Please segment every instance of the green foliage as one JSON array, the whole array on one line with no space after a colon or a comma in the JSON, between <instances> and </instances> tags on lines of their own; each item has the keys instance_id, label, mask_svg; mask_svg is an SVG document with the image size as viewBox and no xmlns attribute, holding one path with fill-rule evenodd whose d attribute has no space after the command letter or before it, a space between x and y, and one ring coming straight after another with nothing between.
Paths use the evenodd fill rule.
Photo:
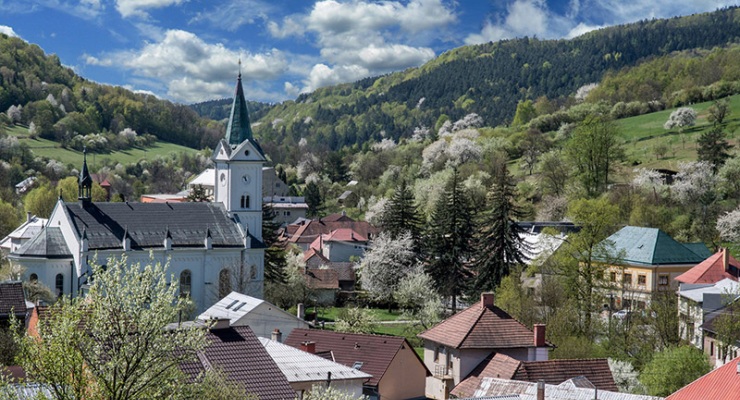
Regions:
<instances>
[{"instance_id":1,"label":"green foliage","mask_svg":"<svg viewBox=\"0 0 740 400\"><path fill-rule=\"evenodd\" d=\"M515 114L511 124L514 126L521 126L527 123L537 115L532 100L526 100L524 101L520 101L517 105Z\"/></svg>"},{"instance_id":2,"label":"green foliage","mask_svg":"<svg viewBox=\"0 0 740 400\"><path fill-rule=\"evenodd\" d=\"M48 218L50 215L58 199L59 195L51 185L47 182L31 190L24 199L25 211L42 218Z\"/></svg>"},{"instance_id":3,"label":"green foliage","mask_svg":"<svg viewBox=\"0 0 740 400\"><path fill-rule=\"evenodd\" d=\"M420 248L421 228L421 217L412 189L407 183L403 178L392 194L383 211L380 226L389 234L391 238L397 238L407 232L411 235L416 251Z\"/></svg>"},{"instance_id":4,"label":"green foliage","mask_svg":"<svg viewBox=\"0 0 740 400\"><path fill-rule=\"evenodd\" d=\"M713 166L713 170L717 172L725 162L725 161L731 157L729 150L733 147L727 140L727 133L719 126L715 125L713 128L702 133L697 142L698 146L697 151L698 161L705 161L709 163Z\"/></svg>"},{"instance_id":5,"label":"green foliage","mask_svg":"<svg viewBox=\"0 0 740 400\"><path fill-rule=\"evenodd\" d=\"M372 333L377 323L375 316L367 308L352 307L343 309L338 316L335 326L335 330L339 332L356 333Z\"/></svg>"},{"instance_id":6,"label":"green foliage","mask_svg":"<svg viewBox=\"0 0 740 400\"><path fill-rule=\"evenodd\" d=\"M707 357L702 351L690 345L668 348L656 354L652 360L645 367L640 376L640 380L645 386L649 394L655 396L667 396L693 381L711 370Z\"/></svg>"},{"instance_id":7,"label":"green foliage","mask_svg":"<svg viewBox=\"0 0 740 400\"><path fill-rule=\"evenodd\" d=\"M363 396L357 397L353 396L333 387L325 387L321 385L315 384L311 389L304 397L305 400L368 400L367 396Z\"/></svg>"},{"instance_id":8,"label":"green foliage","mask_svg":"<svg viewBox=\"0 0 740 400\"><path fill-rule=\"evenodd\" d=\"M5 237L11 232L18 227L21 221L21 214L18 209L11 204L5 202L0 199L0 237Z\"/></svg>"},{"instance_id":9,"label":"green foliage","mask_svg":"<svg viewBox=\"0 0 740 400\"><path fill-rule=\"evenodd\" d=\"M315 182L311 181L306 184L303 195L304 195L307 206L308 204L307 217L317 217L322 215L323 209L323 199L319 187Z\"/></svg>"},{"instance_id":10,"label":"green foliage","mask_svg":"<svg viewBox=\"0 0 740 400\"><path fill-rule=\"evenodd\" d=\"M266 247L264 259L264 278L266 282L281 284L287 283L286 262L286 253L284 248L278 239L278 233L279 225L275 221L276 213L272 207L263 202L262 211L262 240Z\"/></svg>"},{"instance_id":11,"label":"green foliage","mask_svg":"<svg viewBox=\"0 0 740 400\"><path fill-rule=\"evenodd\" d=\"M566 144L566 153L577 171L577 176L587 196L594 197L604 192L610 180L610 175L613 171L618 161L623 160L624 152L619 135L619 131L616 125L605 117L594 116L586 119L576 130L571 138Z\"/></svg>"}]
</instances>

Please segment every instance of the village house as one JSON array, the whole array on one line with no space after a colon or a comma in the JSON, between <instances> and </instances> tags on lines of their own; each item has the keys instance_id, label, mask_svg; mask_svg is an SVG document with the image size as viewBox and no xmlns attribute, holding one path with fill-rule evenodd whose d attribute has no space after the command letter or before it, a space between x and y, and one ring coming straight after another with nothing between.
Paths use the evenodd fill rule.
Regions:
<instances>
[{"instance_id":1,"label":"village house","mask_svg":"<svg viewBox=\"0 0 740 400\"><path fill-rule=\"evenodd\" d=\"M197 311L201 311L235 289L258 298L263 296L264 248L262 241L262 166L266 159L260 146L253 138L240 74L225 137L219 142L212 156L214 163L214 202L163 203L93 202L91 198L92 179L84 156L79 178L79 197L77 202L58 201L46 225L37 234L8 256L10 263L25 270L23 280L36 281L64 295L78 296L84 291L92 270L91 263L105 265L109 257L127 256L128 265L143 265L153 262L167 263L169 273L174 275L180 284L181 293L190 295L195 303Z\"/></svg>"},{"instance_id":2,"label":"village house","mask_svg":"<svg viewBox=\"0 0 740 400\"><path fill-rule=\"evenodd\" d=\"M576 377L556 385L548 384L544 382L529 382L487 377L483 379L480 389L472 396L462 400L486 399L513 400L591 400L662 400L663 397L599 390L586 377ZM709 399L714 397L700 397L693 399Z\"/></svg>"},{"instance_id":3,"label":"village house","mask_svg":"<svg viewBox=\"0 0 740 400\"><path fill-rule=\"evenodd\" d=\"M274 340L260 337L260 341L286 377L295 391L297 400L303 399L304 395L310 393L314 384L323 387L330 387L354 398L362 396L364 383L373 377L369 374L354 368L337 363L331 360L281 343L279 334L275 334Z\"/></svg>"},{"instance_id":4,"label":"village house","mask_svg":"<svg viewBox=\"0 0 740 400\"><path fill-rule=\"evenodd\" d=\"M479 302L445 320L418 335L424 341L424 364L433 374L426 379L426 396L435 399L447 399L454 387L461 383L468 375L488 357L495 353L499 353L521 361L547 361L551 345L545 341L545 325L535 325L533 332L494 304L494 293L483 293Z\"/></svg>"},{"instance_id":5,"label":"village house","mask_svg":"<svg viewBox=\"0 0 740 400\"><path fill-rule=\"evenodd\" d=\"M288 196L276 196L268 196L263 198L263 202L273 210L275 214L274 222L282 226L286 225L300 219L305 219L308 207L304 197Z\"/></svg>"},{"instance_id":6,"label":"village house","mask_svg":"<svg viewBox=\"0 0 740 400\"><path fill-rule=\"evenodd\" d=\"M404 337L364 334L354 334L320 330L296 329L285 340L286 344L314 354L320 355L373 376L364 383L363 393L373 400L398 400L424 397L424 382L428 371L408 341Z\"/></svg>"},{"instance_id":7,"label":"village house","mask_svg":"<svg viewBox=\"0 0 740 400\"><path fill-rule=\"evenodd\" d=\"M230 326L249 326L258 337L271 338L275 330L286 336L294 329L311 327L309 323L264 300L233 291L198 316L198 320L225 319L229 320Z\"/></svg>"},{"instance_id":8,"label":"village house","mask_svg":"<svg viewBox=\"0 0 740 400\"><path fill-rule=\"evenodd\" d=\"M605 296L610 299L609 309L644 309L655 293L672 293L678 289L676 278L709 257L711 253L703 243L679 243L660 229L631 226L626 226L607 238L602 244L604 248L612 249L607 259L601 258L596 260L608 264L605 278L611 288L605 289Z\"/></svg>"},{"instance_id":9,"label":"village house","mask_svg":"<svg viewBox=\"0 0 740 400\"><path fill-rule=\"evenodd\" d=\"M21 247L26 242L34 236L44 227L47 222L47 219L38 217L27 211L26 216L26 221L10 233L0 241L0 251L6 256L11 252L15 251Z\"/></svg>"},{"instance_id":10,"label":"village house","mask_svg":"<svg viewBox=\"0 0 740 400\"><path fill-rule=\"evenodd\" d=\"M281 241L298 246L303 252L307 251L316 240L322 235L328 235L337 230L344 229L351 231L368 241L372 241L381 230L365 221L356 221L349 217L344 213L339 213L330 215L314 220L300 220L293 224L287 225L281 232Z\"/></svg>"},{"instance_id":11,"label":"village house","mask_svg":"<svg viewBox=\"0 0 740 400\"><path fill-rule=\"evenodd\" d=\"M737 357L720 367L713 370L680 389L667 397L666 400L696 400L701 399L724 400L736 400L740 391L740 358Z\"/></svg>"}]
</instances>

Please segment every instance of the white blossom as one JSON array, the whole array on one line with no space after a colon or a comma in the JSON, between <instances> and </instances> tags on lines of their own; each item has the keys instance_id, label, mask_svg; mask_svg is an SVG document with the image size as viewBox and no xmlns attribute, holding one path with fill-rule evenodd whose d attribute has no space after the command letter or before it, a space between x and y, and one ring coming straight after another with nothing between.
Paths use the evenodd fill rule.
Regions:
<instances>
[{"instance_id":1,"label":"white blossom","mask_svg":"<svg viewBox=\"0 0 740 400\"><path fill-rule=\"evenodd\" d=\"M471 140L466 138L456 138L451 141L450 145L446 148L447 160L448 165L458 166L468 162L477 161L481 159L482 151L480 146Z\"/></svg>"},{"instance_id":2,"label":"white blossom","mask_svg":"<svg viewBox=\"0 0 740 400\"><path fill-rule=\"evenodd\" d=\"M726 213L718 218L716 226L720 236L723 240L731 242L736 242L740 241L740 207L732 211Z\"/></svg>"},{"instance_id":3,"label":"white blossom","mask_svg":"<svg viewBox=\"0 0 740 400\"><path fill-rule=\"evenodd\" d=\"M454 123L452 128L452 132L454 132L465 129L481 127L483 124L483 119L477 113L471 113L466 115L466 116L459 120Z\"/></svg>"},{"instance_id":4,"label":"white blossom","mask_svg":"<svg viewBox=\"0 0 740 400\"><path fill-rule=\"evenodd\" d=\"M391 138L384 138L378 143L373 143L372 148L373 151L377 151L379 152L394 149L396 146L396 142Z\"/></svg>"},{"instance_id":5,"label":"white blossom","mask_svg":"<svg viewBox=\"0 0 740 400\"><path fill-rule=\"evenodd\" d=\"M368 202L369 205L365 214L365 220L369 223L373 225L379 225L383 217L383 213L389 200L385 197L376 198L372 195Z\"/></svg>"},{"instance_id":6,"label":"white blossom","mask_svg":"<svg viewBox=\"0 0 740 400\"><path fill-rule=\"evenodd\" d=\"M580 102L584 101L590 92L598 87L598 83L589 83L578 88L576 92L575 97L576 101Z\"/></svg>"},{"instance_id":7,"label":"white blossom","mask_svg":"<svg viewBox=\"0 0 740 400\"><path fill-rule=\"evenodd\" d=\"M431 135L431 131L428 127L422 126L420 127L415 127L411 138L411 141L418 142L422 142L427 139Z\"/></svg>"},{"instance_id":8,"label":"white blossom","mask_svg":"<svg viewBox=\"0 0 740 400\"><path fill-rule=\"evenodd\" d=\"M16 105L12 105L8 108L7 113L7 115L11 122L12 123L17 123L21 121L22 113L22 107L21 105L15 106Z\"/></svg>"},{"instance_id":9,"label":"white blossom","mask_svg":"<svg viewBox=\"0 0 740 400\"><path fill-rule=\"evenodd\" d=\"M683 162L679 164L679 171L676 176L675 182L672 186L672 194L678 201L684 204L693 204L706 203L708 197L713 197L719 186L722 181L721 177L713 173L713 167L709 162Z\"/></svg>"},{"instance_id":10,"label":"white blossom","mask_svg":"<svg viewBox=\"0 0 740 400\"><path fill-rule=\"evenodd\" d=\"M664 129L681 128L694 125L697 117L697 112L693 109L689 107L682 107L674 111L670 114L669 118L664 125Z\"/></svg>"}]
</instances>

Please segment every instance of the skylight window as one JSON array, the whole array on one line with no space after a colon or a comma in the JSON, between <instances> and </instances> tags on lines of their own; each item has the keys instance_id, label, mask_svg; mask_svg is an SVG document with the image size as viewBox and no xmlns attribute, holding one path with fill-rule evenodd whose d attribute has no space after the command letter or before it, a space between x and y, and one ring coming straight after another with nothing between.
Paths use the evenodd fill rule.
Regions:
<instances>
[{"instance_id":1,"label":"skylight window","mask_svg":"<svg viewBox=\"0 0 740 400\"><path fill-rule=\"evenodd\" d=\"M229 309L239 302L238 300L235 300L227 306L226 309Z\"/></svg>"},{"instance_id":2,"label":"skylight window","mask_svg":"<svg viewBox=\"0 0 740 400\"><path fill-rule=\"evenodd\" d=\"M363 362L357 361L353 364L353 368L357 370L361 370L362 365L363 367Z\"/></svg>"},{"instance_id":3,"label":"skylight window","mask_svg":"<svg viewBox=\"0 0 740 400\"><path fill-rule=\"evenodd\" d=\"M244 302L243 302L237 306L233 309L233 311L237 311L245 305L247 304Z\"/></svg>"}]
</instances>

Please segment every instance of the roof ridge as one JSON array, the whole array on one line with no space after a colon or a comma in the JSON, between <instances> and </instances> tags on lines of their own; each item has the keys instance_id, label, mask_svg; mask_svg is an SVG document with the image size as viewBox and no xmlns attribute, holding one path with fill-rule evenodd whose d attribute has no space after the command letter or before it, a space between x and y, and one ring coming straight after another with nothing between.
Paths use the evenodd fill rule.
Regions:
<instances>
[{"instance_id":1,"label":"roof ridge","mask_svg":"<svg viewBox=\"0 0 740 400\"><path fill-rule=\"evenodd\" d=\"M481 309L477 317L466 333L463 337L455 347L455 348L459 348L465 341L471 333L473 329L477 324L485 313L485 311L489 309L488 308L480 302L479 303L475 303L472 307L478 306L480 304Z\"/></svg>"}]
</instances>

